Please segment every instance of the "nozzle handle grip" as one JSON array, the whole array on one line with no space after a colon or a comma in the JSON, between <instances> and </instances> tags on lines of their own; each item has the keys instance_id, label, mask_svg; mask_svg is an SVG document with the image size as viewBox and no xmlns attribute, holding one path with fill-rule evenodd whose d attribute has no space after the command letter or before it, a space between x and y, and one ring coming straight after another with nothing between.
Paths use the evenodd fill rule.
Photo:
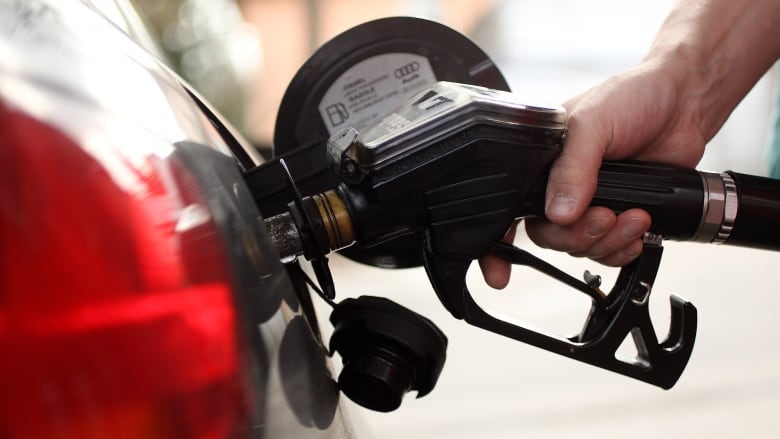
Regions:
<instances>
[{"instance_id":1,"label":"nozzle handle grip","mask_svg":"<svg viewBox=\"0 0 780 439\"><path fill-rule=\"evenodd\" d=\"M780 251L780 180L732 172L714 173L652 162L625 161L621 162L604 162L599 172L597 190L590 205L607 207L619 213L632 208L640 208L648 212L652 219L651 232L672 240L720 243Z\"/></svg>"},{"instance_id":2,"label":"nozzle handle grip","mask_svg":"<svg viewBox=\"0 0 780 439\"><path fill-rule=\"evenodd\" d=\"M701 225L705 190L702 177L697 170L656 163L632 161L604 162L599 172L597 190L590 205L607 207L619 213L632 208L639 208L648 212L652 219L652 232L670 239L684 241L694 240Z\"/></svg>"}]
</instances>

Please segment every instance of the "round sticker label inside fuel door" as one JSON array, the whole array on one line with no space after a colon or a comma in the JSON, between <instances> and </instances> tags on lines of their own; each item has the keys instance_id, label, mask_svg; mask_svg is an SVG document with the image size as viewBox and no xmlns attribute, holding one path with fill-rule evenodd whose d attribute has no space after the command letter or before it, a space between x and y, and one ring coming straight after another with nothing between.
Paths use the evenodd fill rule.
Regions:
<instances>
[{"instance_id":1,"label":"round sticker label inside fuel door","mask_svg":"<svg viewBox=\"0 0 780 439\"><path fill-rule=\"evenodd\" d=\"M330 134L337 130L347 127L352 127L359 131L383 117L420 91L436 83L435 75L428 59L421 55L405 53L386 53L366 59L348 69L329 87L319 105L319 112Z\"/></svg>"}]
</instances>

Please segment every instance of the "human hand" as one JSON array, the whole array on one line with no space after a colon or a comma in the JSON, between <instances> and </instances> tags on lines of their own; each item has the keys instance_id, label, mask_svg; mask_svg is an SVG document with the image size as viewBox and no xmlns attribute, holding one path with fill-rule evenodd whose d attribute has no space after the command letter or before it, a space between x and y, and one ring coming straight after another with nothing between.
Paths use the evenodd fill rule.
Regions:
<instances>
[{"instance_id":1,"label":"human hand","mask_svg":"<svg viewBox=\"0 0 780 439\"><path fill-rule=\"evenodd\" d=\"M539 218L526 220L526 229L530 238L539 246L567 252L575 256L588 257L609 266L625 265L638 256L642 248L642 235L650 228L651 219L645 211L633 208L618 215L605 207L588 207L596 189L598 172L602 160L639 159L692 167L701 159L707 137L699 129L697 122L698 109L696 99L657 64L645 63L610 78L601 84L565 103L568 114L569 134L562 152L551 168L546 193L545 219ZM503 288L509 280L509 264L489 254L479 261L487 283L494 288ZM505 240L510 240L515 234L511 230Z\"/></svg>"},{"instance_id":2,"label":"human hand","mask_svg":"<svg viewBox=\"0 0 780 439\"><path fill-rule=\"evenodd\" d=\"M712 138L745 95L780 56L780 39L765 37L780 17L780 3L776 0L702 0L677 3L661 26L646 56L639 65L615 76L564 104L569 113L569 136L561 154L552 166L547 185L545 213L548 221L537 219L526 221L528 235L538 245L592 258L607 265L624 265L636 257L641 249L641 237L651 224L647 212L633 209L617 215L604 208L588 207L596 188L598 171L602 160L638 159L692 167L701 159L706 142ZM505 261L489 256L479 260L487 283L496 288L503 288L509 280L509 266Z\"/></svg>"}]
</instances>

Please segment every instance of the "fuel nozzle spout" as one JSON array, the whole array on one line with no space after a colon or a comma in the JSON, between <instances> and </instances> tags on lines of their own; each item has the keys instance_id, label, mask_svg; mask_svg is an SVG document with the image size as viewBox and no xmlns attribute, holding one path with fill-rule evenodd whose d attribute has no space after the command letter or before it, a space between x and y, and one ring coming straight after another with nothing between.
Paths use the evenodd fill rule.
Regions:
<instances>
[{"instance_id":1,"label":"fuel nozzle spout","mask_svg":"<svg viewBox=\"0 0 780 439\"><path fill-rule=\"evenodd\" d=\"M349 246L355 242L355 234L351 217L344 201L337 191L333 190L328 191L310 196L303 197L300 204L292 203L288 205L288 211L271 217L264 220L272 241L283 263L289 262L301 255L310 260Z\"/></svg>"}]
</instances>

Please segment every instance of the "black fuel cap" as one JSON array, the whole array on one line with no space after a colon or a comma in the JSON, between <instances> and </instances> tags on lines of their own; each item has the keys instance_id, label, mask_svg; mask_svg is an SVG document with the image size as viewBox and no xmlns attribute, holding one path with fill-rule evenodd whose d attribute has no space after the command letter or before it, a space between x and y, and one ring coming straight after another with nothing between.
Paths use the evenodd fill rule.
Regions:
<instances>
[{"instance_id":1,"label":"black fuel cap","mask_svg":"<svg viewBox=\"0 0 780 439\"><path fill-rule=\"evenodd\" d=\"M362 296L356 299L346 299L337 305L330 317L334 330L330 343L331 352L338 352L342 358L343 368L339 378L339 387L344 394L357 403L369 409L385 412L393 411L399 407L406 393L416 390L420 398L433 390L443 367L446 357L447 338L430 320L385 298L369 296Z\"/></svg>"}]
</instances>

